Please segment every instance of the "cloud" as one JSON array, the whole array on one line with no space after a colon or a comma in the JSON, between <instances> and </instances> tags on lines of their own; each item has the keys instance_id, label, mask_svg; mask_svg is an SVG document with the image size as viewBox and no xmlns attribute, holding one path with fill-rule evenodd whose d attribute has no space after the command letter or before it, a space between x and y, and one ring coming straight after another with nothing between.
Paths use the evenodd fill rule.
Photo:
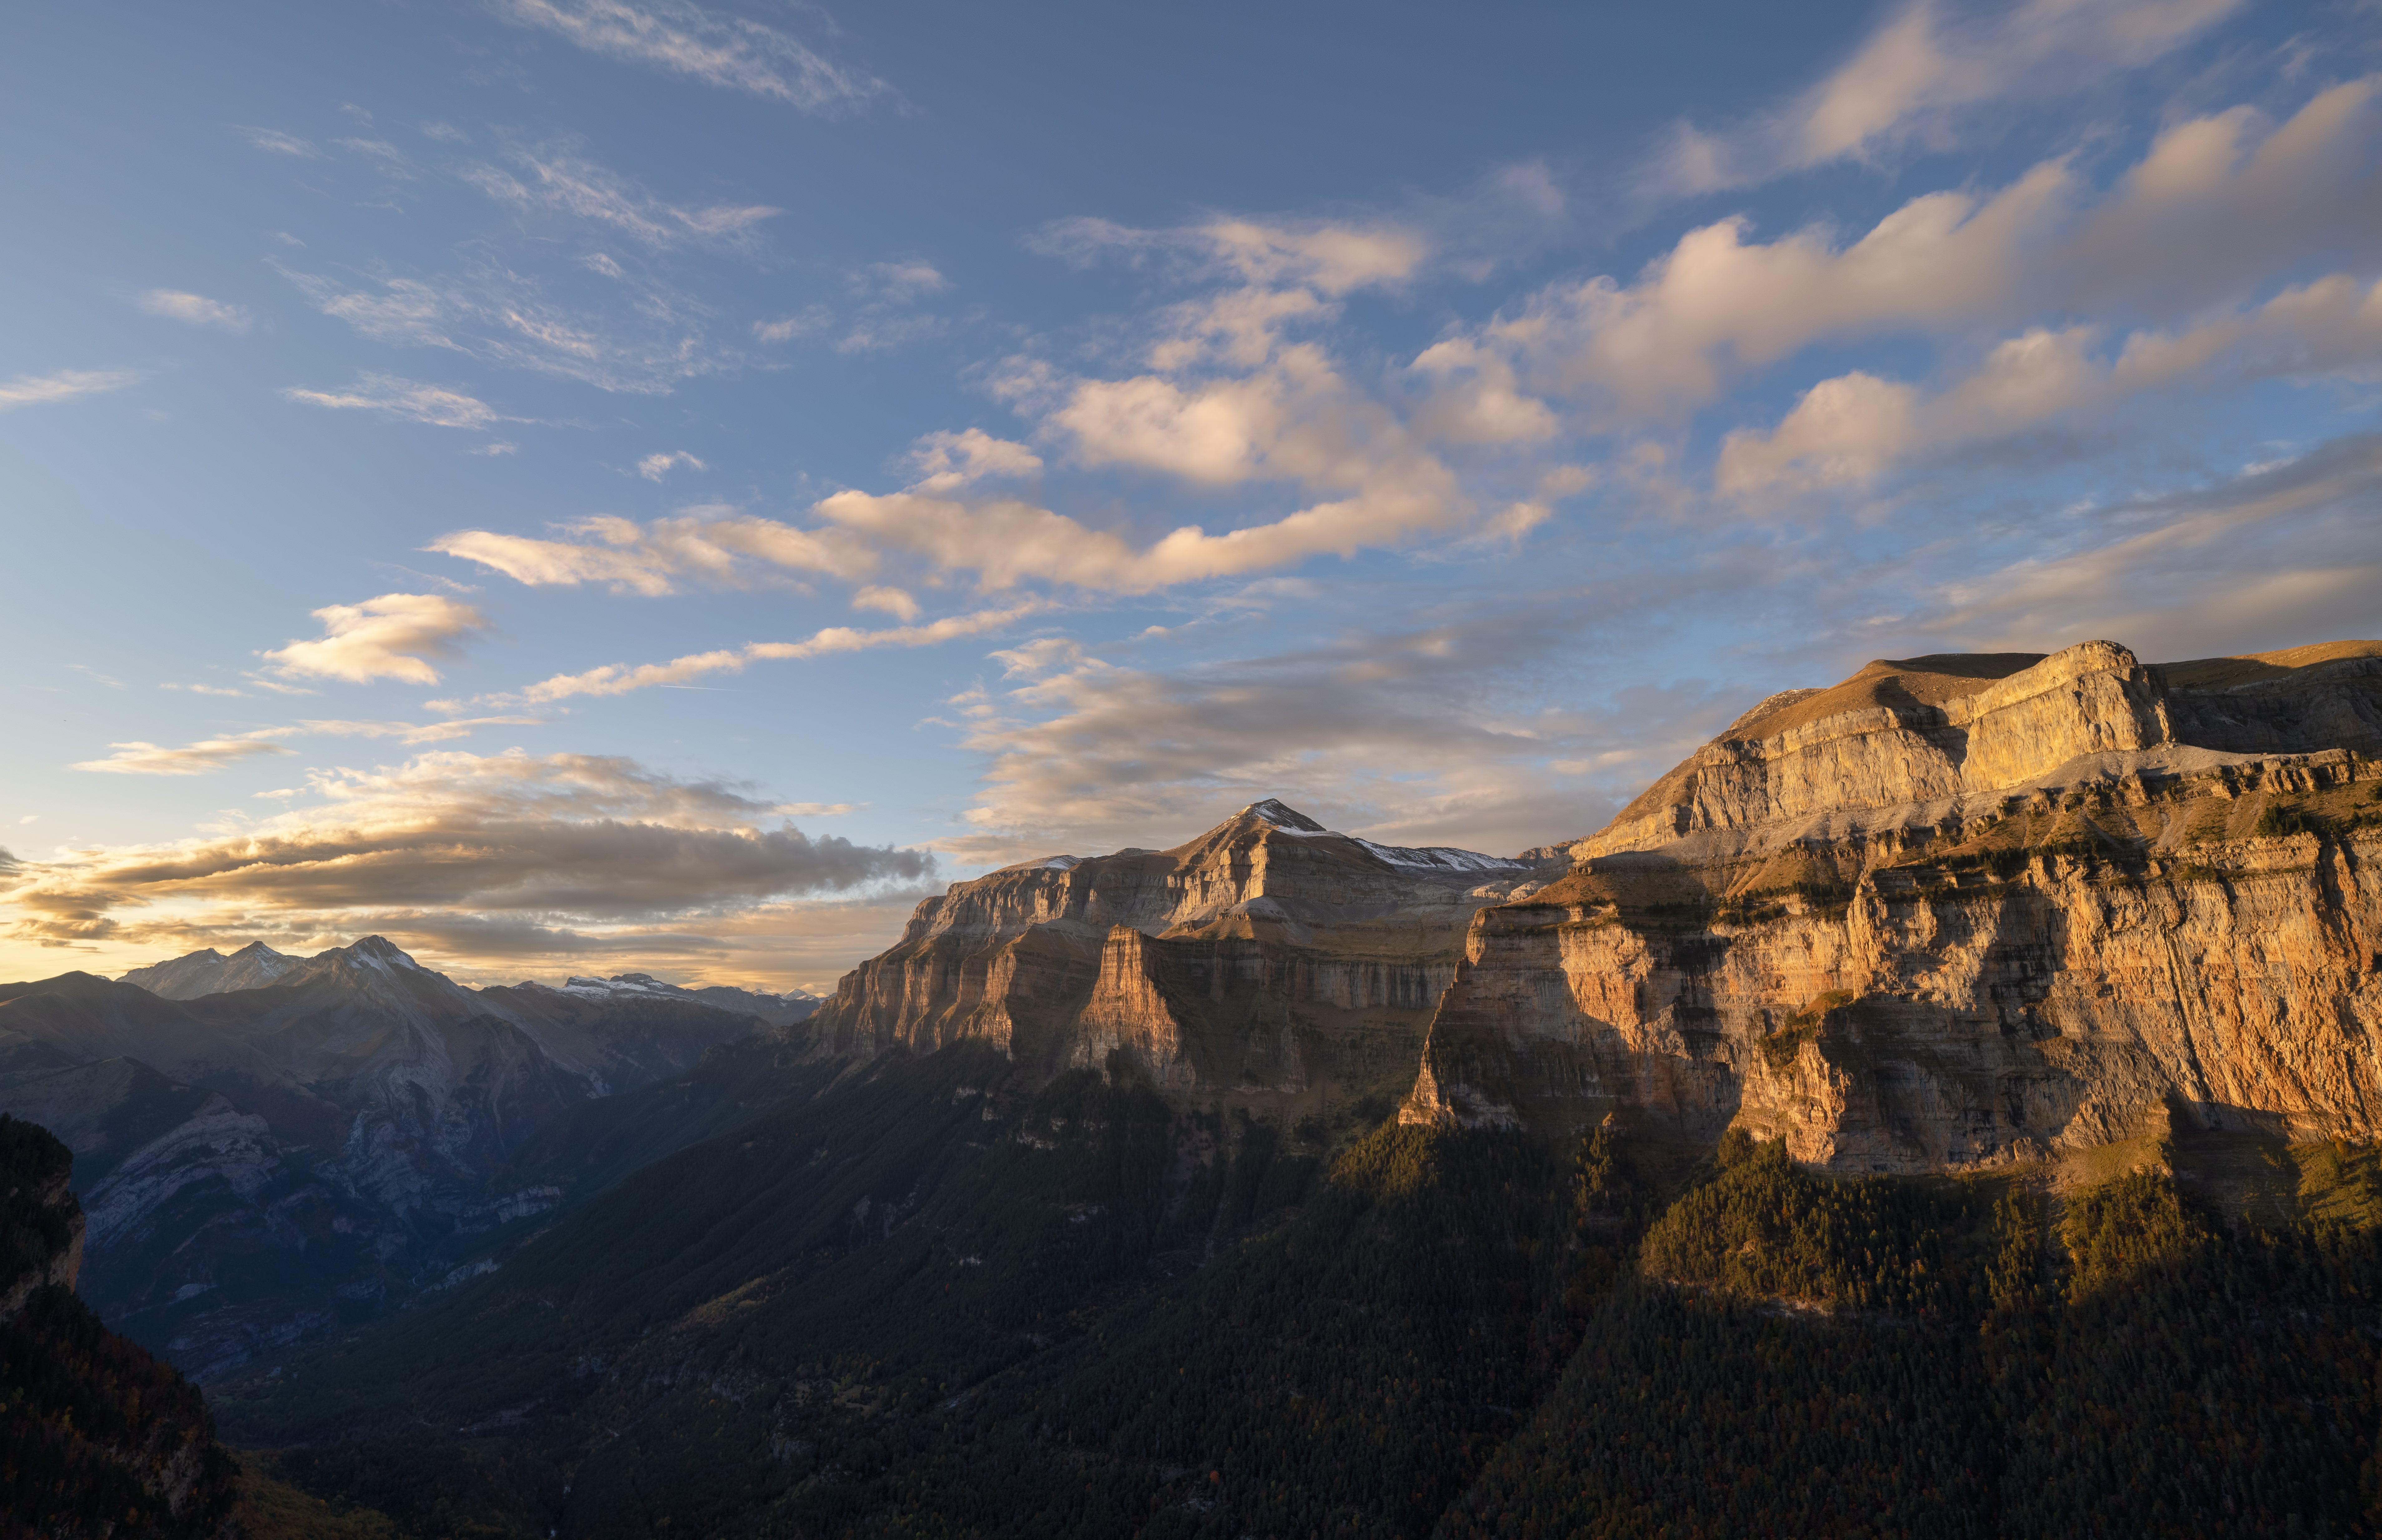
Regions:
<instances>
[{"instance_id":1,"label":"cloud","mask_svg":"<svg viewBox=\"0 0 2382 1540\"><path fill-rule=\"evenodd\" d=\"M619 0L492 0L491 10L507 22L553 32L588 51L681 74L711 85L780 101L806 112L829 114L861 104L889 90L882 81L830 62L781 31L741 18L718 15L684 0L650 0L638 6Z\"/></svg>"},{"instance_id":2,"label":"cloud","mask_svg":"<svg viewBox=\"0 0 2382 1540\"><path fill-rule=\"evenodd\" d=\"M68 370L43 376L19 375L0 385L0 411L29 405L67 400L128 387L146 378L146 372L127 370L87 371Z\"/></svg>"},{"instance_id":3,"label":"cloud","mask_svg":"<svg viewBox=\"0 0 2382 1540\"><path fill-rule=\"evenodd\" d=\"M534 704L580 696L612 696L645 689L675 685L719 672L741 672L753 662L800 659L886 647L923 647L1002 629L1051 606L1042 601L1029 601L1016 605L949 617L926 624L875 629L838 627L823 629L804 642L755 643L682 656L666 663L632 666L608 665L575 675L558 675L520 691L520 700ZM888 599L892 591L870 589L863 592Z\"/></svg>"},{"instance_id":4,"label":"cloud","mask_svg":"<svg viewBox=\"0 0 2382 1540\"><path fill-rule=\"evenodd\" d=\"M2095 193L2068 158L2044 161L1990 195L1942 190L1911 199L1850 242L1816 225L1759 242L1748 219L1734 216L1688 232L1626 285L1607 275L1549 286L1482 327L1458 334L1417 360L1437 361L1460 343L1466 365L1491 355L1508 361L1523 392L1569 402L1594 432L1676 420L1718 397L1737 380L1815 346L1900 335L1958 344L1982 328L2010 326L2042 315L2095 314L2097 324L2172 326L2212 302L2238 303L2284 273L2337 253L2368 263L2382 229L2382 141L2374 129L2382 78L2326 89L2277 127L2241 108L2172 126L2114 186Z\"/></svg>"},{"instance_id":5,"label":"cloud","mask_svg":"<svg viewBox=\"0 0 2382 1540\"><path fill-rule=\"evenodd\" d=\"M2001 343L1969 376L1931 397L1913 386L1859 372L1815 384L1774 431L1734 430L1723 444L1714 482L1723 494L1744 494L1777 485L1813 486L1868 481L1896 461L1927 451L1999 436L2046 422L2075 423L2132 398L2179 385L2205 392L2279 376L2302 380L2341 373L2368 375L2382 366L2382 286L2335 275L2178 332L2134 332L2111 357L2096 356L2094 328L2036 329Z\"/></svg>"},{"instance_id":6,"label":"cloud","mask_svg":"<svg viewBox=\"0 0 2382 1540\"><path fill-rule=\"evenodd\" d=\"M2149 64L2190 42L2242 6L2242 0L2033 0L1990 14L1962 17L1930 0L1917 0L1892 15L1837 70L1785 106L1729 128L1709 132L1682 124L1648 178L1649 191L1669 197L1749 186L1787 173L1848 160L1873 163L1909 144L1948 149L1963 119L1989 106L2008 110L2019 101L2102 85L2112 73Z\"/></svg>"},{"instance_id":7,"label":"cloud","mask_svg":"<svg viewBox=\"0 0 2382 1540\"><path fill-rule=\"evenodd\" d=\"M145 312L197 325L210 326L235 333L245 333L252 324L253 317L246 309L184 291L152 288L137 297L136 305Z\"/></svg>"},{"instance_id":8,"label":"cloud","mask_svg":"<svg viewBox=\"0 0 2382 1540\"><path fill-rule=\"evenodd\" d=\"M612 227L645 244L662 249L688 242L734 244L748 239L759 224L785 211L768 206L716 205L691 210L654 199L615 173L564 147L516 152L510 159L529 178L527 182L497 167L482 165L464 170L463 178L493 199L522 208L557 213ZM618 263L599 253L583 262L616 279L623 275Z\"/></svg>"},{"instance_id":9,"label":"cloud","mask_svg":"<svg viewBox=\"0 0 2382 1540\"><path fill-rule=\"evenodd\" d=\"M399 911L460 924L474 916L550 926L635 926L669 919L748 916L755 906L795 897L853 892L931 876L929 855L806 835L783 822L783 806L719 782L678 779L620 758L569 754L479 756L446 750L378 769L311 772L306 782L310 802L237 832L175 842L82 850L49 862L21 862L0 876L0 899L18 915L12 931L25 940L68 942L187 935L193 926L235 930L243 923L361 935L357 920Z\"/></svg>"},{"instance_id":10,"label":"cloud","mask_svg":"<svg viewBox=\"0 0 2382 1540\"><path fill-rule=\"evenodd\" d=\"M322 158L323 153L309 141L276 130L262 128L239 126L234 129L258 150L300 158Z\"/></svg>"},{"instance_id":11,"label":"cloud","mask_svg":"<svg viewBox=\"0 0 2382 1540\"><path fill-rule=\"evenodd\" d=\"M70 767L80 770L117 774L184 776L207 774L258 756L285 755L293 752L279 744L250 734L205 739L172 749L139 740L108 745L115 752L104 759L77 763Z\"/></svg>"},{"instance_id":12,"label":"cloud","mask_svg":"<svg viewBox=\"0 0 2382 1540\"><path fill-rule=\"evenodd\" d=\"M441 537L425 548L490 568L529 586L569 586L598 582L620 592L657 596L674 593L684 580L736 587L747 581L744 564L750 561L787 570L821 573L855 581L875 572L877 555L841 530L804 531L781 522L737 514L732 508L706 507L644 526L615 517L597 517L556 526L581 540L545 540L473 530Z\"/></svg>"},{"instance_id":13,"label":"cloud","mask_svg":"<svg viewBox=\"0 0 2382 1540\"><path fill-rule=\"evenodd\" d=\"M768 322L755 321L752 324L752 332L757 340L766 343L782 343L822 329L832 324L833 316L822 307L814 306L797 315Z\"/></svg>"},{"instance_id":14,"label":"cloud","mask_svg":"<svg viewBox=\"0 0 2382 1540\"><path fill-rule=\"evenodd\" d=\"M1416 275L1430 253L1430 244L1420 233L1387 222L1369 225L1325 221L1278 223L1227 217L1192 226L1156 229L1136 228L1092 217L1074 217L1047 224L1027 241L1030 248L1082 267L1107 257L1136 263L1156 254L1189 265L1197 272L1230 274L1247 286L1296 285L1335 297L1360 288L1397 284Z\"/></svg>"},{"instance_id":15,"label":"cloud","mask_svg":"<svg viewBox=\"0 0 2382 1540\"><path fill-rule=\"evenodd\" d=\"M440 677L424 658L453 656L460 641L482 634L487 623L476 609L444 596L389 593L353 605L334 605L311 612L324 624L326 635L315 641L298 641L263 654L280 675L336 678L360 683L385 677L417 684L435 684Z\"/></svg>"},{"instance_id":16,"label":"cloud","mask_svg":"<svg viewBox=\"0 0 2382 1540\"><path fill-rule=\"evenodd\" d=\"M378 373L363 373L346 392L322 392L298 387L286 387L279 392L288 400L338 409L367 409L388 419L450 428L482 430L499 422L525 421L503 415L477 398L450 388Z\"/></svg>"},{"instance_id":17,"label":"cloud","mask_svg":"<svg viewBox=\"0 0 2382 1540\"><path fill-rule=\"evenodd\" d=\"M905 623L914 621L920 611L920 606L913 596L902 589L872 585L861 588L853 595L852 606L858 609L871 609L889 614Z\"/></svg>"},{"instance_id":18,"label":"cloud","mask_svg":"<svg viewBox=\"0 0 2382 1540\"><path fill-rule=\"evenodd\" d=\"M922 296L947 291L952 286L950 280L930 263L916 259L870 264L855 279L855 288L891 302L904 303Z\"/></svg>"},{"instance_id":19,"label":"cloud","mask_svg":"<svg viewBox=\"0 0 2382 1540\"><path fill-rule=\"evenodd\" d=\"M947 492L986 478L1023 478L1040 474L1044 461L1025 445L994 437L976 427L958 432L935 432L916 439L904 465L918 477L910 489L933 493Z\"/></svg>"},{"instance_id":20,"label":"cloud","mask_svg":"<svg viewBox=\"0 0 2382 1540\"><path fill-rule=\"evenodd\" d=\"M2362 434L2334 439L2290 459L2183 492L2113 503L2075 519L2082 527L2047 550L1932 586L1925 630L1979 651L2015 645L2041 651L2095 637L2119 639L2153 660L2225 654L2370 632L2374 588L2382 578L2382 544L2370 512L2382 494L2382 434Z\"/></svg>"},{"instance_id":21,"label":"cloud","mask_svg":"<svg viewBox=\"0 0 2382 1540\"><path fill-rule=\"evenodd\" d=\"M461 450L464 454L491 458L518 453L519 445L510 441L494 441Z\"/></svg>"},{"instance_id":22,"label":"cloud","mask_svg":"<svg viewBox=\"0 0 2382 1540\"><path fill-rule=\"evenodd\" d=\"M1581 758L1595 726L1579 713L1513 708L1510 682L1577 640L1578 623L1529 600L1435 626L1349 633L1313 648L1155 669L1114 666L1062 639L1043 639L1003 654L1005 687L958 700L964 746L986 757L985 787L964 816L970 830L942 846L973 861L1003 862L1063 849L1078 853L1186 838L1257 798L1279 795L1331 825L1394 843L1457 843L1500 854L1595 827L1615 804L1599 788L1556 772L1548 762Z\"/></svg>"},{"instance_id":23,"label":"cloud","mask_svg":"<svg viewBox=\"0 0 2382 1540\"><path fill-rule=\"evenodd\" d=\"M707 464L691 454L683 451L658 452L645 456L637 462L637 472L642 477L658 483L672 468L682 465L699 471L709 470Z\"/></svg>"},{"instance_id":24,"label":"cloud","mask_svg":"<svg viewBox=\"0 0 2382 1540\"><path fill-rule=\"evenodd\" d=\"M546 287L512 265L485 262L462 276L429 280L384 275L361 287L329 276L278 268L318 312L344 322L361 336L388 345L446 348L494 364L571 379L609 392L665 395L682 380L714 373L735 362L734 356L711 348L704 333L703 306L651 284L642 285L627 305L608 303L600 314L564 307L548 299Z\"/></svg>"},{"instance_id":25,"label":"cloud","mask_svg":"<svg viewBox=\"0 0 2382 1540\"><path fill-rule=\"evenodd\" d=\"M160 683L159 688L171 691L179 691L206 695L232 697L245 697L246 692L238 689L215 686L202 683L187 684L172 682Z\"/></svg>"}]
</instances>

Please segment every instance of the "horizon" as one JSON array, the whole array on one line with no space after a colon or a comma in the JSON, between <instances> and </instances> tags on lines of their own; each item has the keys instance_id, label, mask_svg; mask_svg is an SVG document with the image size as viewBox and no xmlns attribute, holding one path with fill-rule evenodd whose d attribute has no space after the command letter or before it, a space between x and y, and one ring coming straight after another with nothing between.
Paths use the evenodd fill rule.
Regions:
<instances>
[{"instance_id":1,"label":"horizon","mask_svg":"<svg viewBox=\"0 0 2382 1540\"><path fill-rule=\"evenodd\" d=\"M1001 18L936 0L860 13L689 0L479 0L332 15L38 14L0 72L15 157L0 435L18 474L10 532L13 742L0 773L0 974L103 974L260 939L292 956L375 933L460 982L640 973L817 993L893 940L919 898L1023 858L1173 845L1270 796L1365 839L1503 854L1589 834L1751 703L1885 660L2118 641L2146 661L2235 656L2359 636L2382 578L2382 19L2370 8L2156 0L1589 12L1216 8L1177 17L1050 6Z\"/></svg>"}]
</instances>

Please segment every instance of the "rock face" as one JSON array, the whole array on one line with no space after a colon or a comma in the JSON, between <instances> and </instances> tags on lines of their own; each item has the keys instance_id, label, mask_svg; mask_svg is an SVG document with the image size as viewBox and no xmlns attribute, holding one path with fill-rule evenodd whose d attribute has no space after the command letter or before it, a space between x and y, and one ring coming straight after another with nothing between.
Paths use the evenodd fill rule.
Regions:
<instances>
[{"instance_id":1,"label":"rock face","mask_svg":"<svg viewBox=\"0 0 2382 1540\"><path fill-rule=\"evenodd\" d=\"M2302 662L2276 664L2289 654L2146 667L2121 645L2093 641L2053 654L1948 654L1872 664L1833 690L1786 692L1762 703L1633 801L1607 829L1568 849L1590 858L1662 848L1690 835L1764 832L1778 839L1807 837L1776 825L1829 815L1853 814L2003 792L2056 773L2081 757L2178 747L2261 754L2329 748L2382 749L2382 643L2337 643L2297 651Z\"/></svg>"},{"instance_id":2,"label":"rock face","mask_svg":"<svg viewBox=\"0 0 2382 1540\"><path fill-rule=\"evenodd\" d=\"M0 1526L9 1534L65 1540L228 1537L239 1533L232 1521L237 1467L215 1438L203 1399L175 1369L105 1329L73 1292L81 1259L85 1222L70 1188L71 1154L38 1126L0 1114Z\"/></svg>"},{"instance_id":3,"label":"rock face","mask_svg":"<svg viewBox=\"0 0 2382 1540\"><path fill-rule=\"evenodd\" d=\"M921 1052L972 1039L1052 1071L1079 1067L1134 1073L1178 1092L1273 1099L1282 1105L1384 1082L1399 1057L1418 1047L1426 1013L1453 976L1465 927L1479 907L1511 897L1552 874L1540 863L1448 849L1393 849L1332 832L1276 801L1265 800L1179 848L1027 862L953 887L919 904L900 944L847 975L810 1024L817 1053L871 1055L896 1046Z\"/></svg>"},{"instance_id":4,"label":"rock face","mask_svg":"<svg viewBox=\"0 0 2382 1540\"><path fill-rule=\"evenodd\" d=\"M1842 686L1768 701L1653 787L1602 834L1568 847L1578 862L1563 880L1478 915L1402 1117L1563 1133L1615 1110L1652 1135L1707 1143L1733 1122L1786 1139L1797 1158L1836 1170L1919 1171L2032 1159L2171 1126L2307 1138L2382 1136L2382 643L2338 643L2285 654L2145 668L2116 644L2096 642L2037 661L2021 655L1872 665Z\"/></svg>"}]
</instances>

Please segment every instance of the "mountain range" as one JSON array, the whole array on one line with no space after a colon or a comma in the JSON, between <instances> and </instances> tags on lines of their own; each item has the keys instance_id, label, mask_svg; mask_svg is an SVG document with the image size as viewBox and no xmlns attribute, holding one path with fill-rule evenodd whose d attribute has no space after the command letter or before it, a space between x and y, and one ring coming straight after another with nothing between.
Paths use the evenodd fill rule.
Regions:
<instances>
[{"instance_id":1,"label":"mountain range","mask_svg":"<svg viewBox=\"0 0 2382 1540\"><path fill-rule=\"evenodd\" d=\"M641 974L474 990L457 984L376 936L299 959L253 943L228 957L205 949L109 982L82 973L0 987L0 1109L49 1128L75 1152L75 1185L90 1227L82 1293L115 1325L205 1380L262 1351L366 1318L442 1283L564 1203L571 1179L522 1167L518 1158L532 1138L573 1108L689 1070L710 1050L802 1018L815 999L720 987L687 991Z\"/></svg>"},{"instance_id":2,"label":"mountain range","mask_svg":"<svg viewBox=\"0 0 2382 1540\"><path fill-rule=\"evenodd\" d=\"M94 1259L158 1255L112 1207L216 1160L235 1192L239 1118L314 1162L317 1211L411 1236L369 1305L276 1338L225 1305L158 1303L172 1268L106 1313L209 1379L216 1416L276 1477L398 1534L2369 1534L2382 1518L2365 1472L2382 1438L2382 642L2150 666L2121 645L1877 661L1838 685L1761 701L1598 830L1506 857L1374 845L1266 799L1177 847L1031 860L950 887L803 1020L743 1024L675 1064L640 1009L703 1009L639 977L467 993L373 942L295 965L265 987L177 1002L79 976L0 990L0 1056L57 1051L96 1110L69 1122ZM439 1064L435 1097L392 1069L338 1082L350 1044L374 1063ZM268 1195L238 1211L258 1238L296 1204Z\"/></svg>"}]
</instances>

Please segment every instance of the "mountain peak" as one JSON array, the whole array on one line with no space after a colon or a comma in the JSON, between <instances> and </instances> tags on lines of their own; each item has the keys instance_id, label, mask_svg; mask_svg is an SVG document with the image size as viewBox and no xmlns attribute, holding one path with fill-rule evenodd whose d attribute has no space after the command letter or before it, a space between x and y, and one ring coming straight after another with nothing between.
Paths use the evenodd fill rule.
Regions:
<instances>
[{"instance_id":1,"label":"mountain peak","mask_svg":"<svg viewBox=\"0 0 2382 1540\"><path fill-rule=\"evenodd\" d=\"M1253 816L1275 827L1291 829L1310 833L1329 833L1323 825L1288 806L1278 799L1269 798L1249 804L1240 811L1238 817Z\"/></svg>"},{"instance_id":2,"label":"mountain peak","mask_svg":"<svg viewBox=\"0 0 2382 1540\"><path fill-rule=\"evenodd\" d=\"M422 966L408 954L383 936L374 935L362 938L346 947L333 949L357 961L384 967L394 965L419 970Z\"/></svg>"},{"instance_id":3,"label":"mountain peak","mask_svg":"<svg viewBox=\"0 0 2382 1540\"><path fill-rule=\"evenodd\" d=\"M226 960L250 959L253 960L275 959L287 960L286 954L282 954L261 941L254 941L230 954ZM209 954L214 952L210 947Z\"/></svg>"}]
</instances>

